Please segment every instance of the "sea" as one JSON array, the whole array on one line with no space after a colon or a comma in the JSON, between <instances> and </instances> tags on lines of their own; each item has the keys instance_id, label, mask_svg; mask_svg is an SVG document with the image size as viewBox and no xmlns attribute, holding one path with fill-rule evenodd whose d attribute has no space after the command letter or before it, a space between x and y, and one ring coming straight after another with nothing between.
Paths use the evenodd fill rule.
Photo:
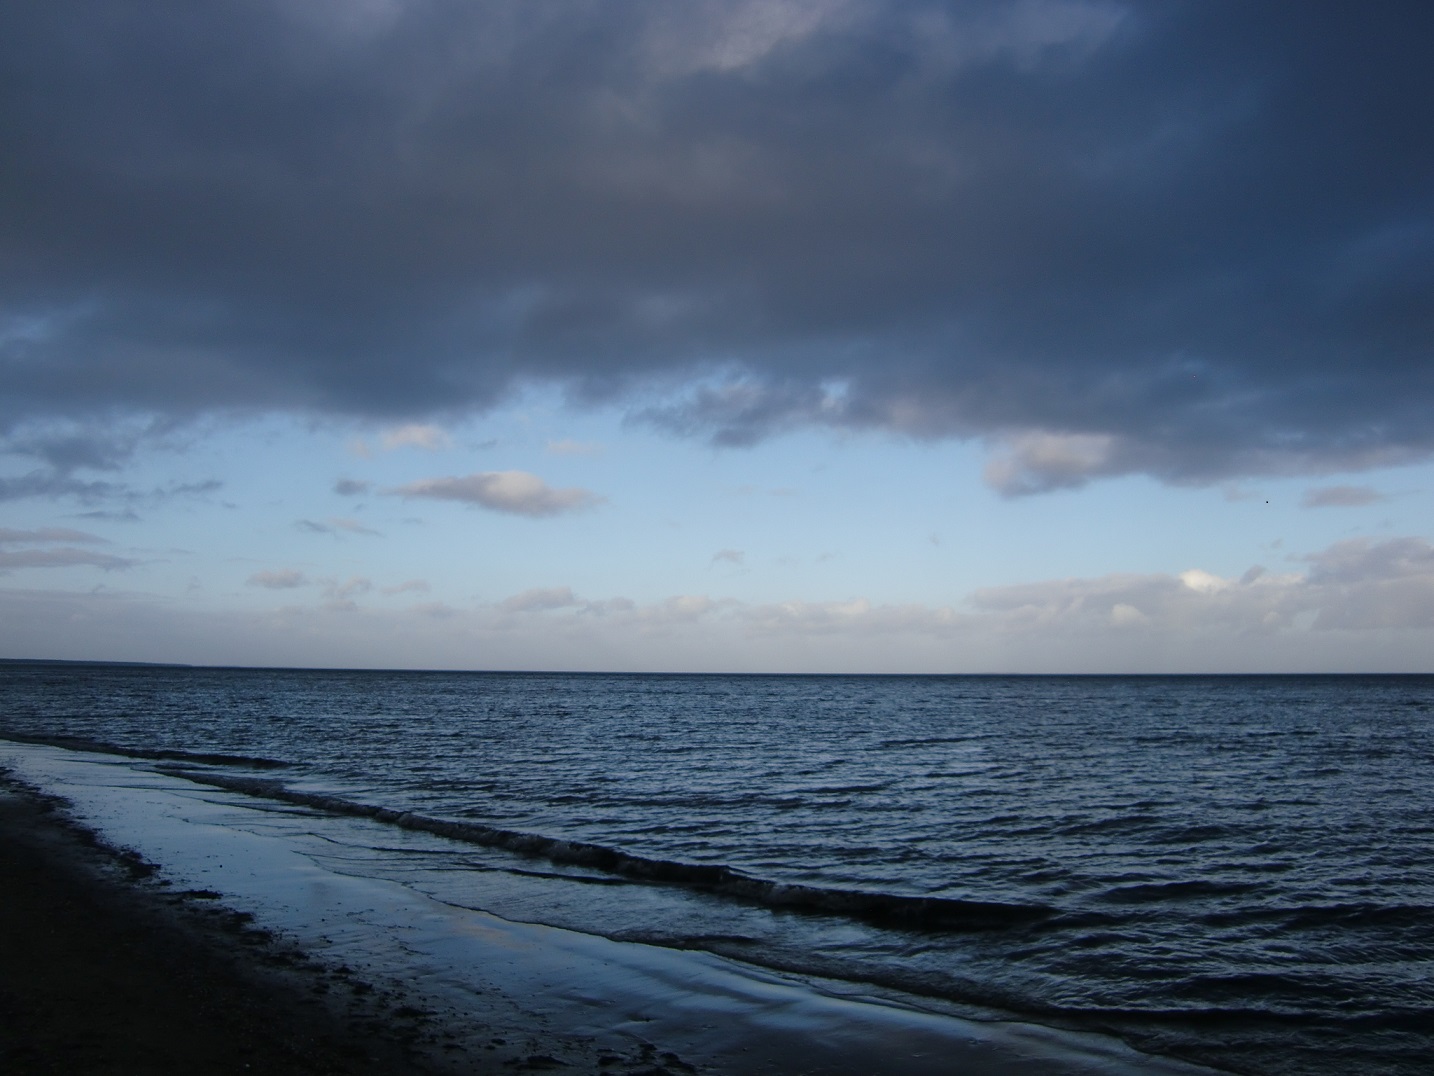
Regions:
<instances>
[{"instance_id":1,"label":"sea","mask_svg":"<svg viewBox=\"0 0 1434 1076\"><path fill-rule=\"evenodd\" d=\"M0 737L110 753L260 799L376 821L361 869L520 921L725 956L764 968L859 983L961 1012L1113 1034L1140 1050L1246 1074L1414 1074L1434 1069L1434 676L825 676L380 672L0 663ZM395 839L399 833L441 836L427 843Z\"/></svg>"}]
</instances>

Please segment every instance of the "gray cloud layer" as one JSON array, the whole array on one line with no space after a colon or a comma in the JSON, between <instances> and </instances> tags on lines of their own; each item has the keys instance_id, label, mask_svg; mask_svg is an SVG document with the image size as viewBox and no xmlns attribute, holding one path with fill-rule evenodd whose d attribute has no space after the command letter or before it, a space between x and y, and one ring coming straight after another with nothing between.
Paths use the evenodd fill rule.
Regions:
<instances>
[{"instance_id":1,"label":"gray cloud layer","mask_svg":"<svg viewBox=\"0 0 1434 1076\"><path fill-rule=\"evenodd\" d=\"M581 599L567 587L530 590L507 599L498 607L505 612L602 613L640 621L729 617L759 635L794 636L918 634L950 639L987 635L1034 640L1062 635L1122 639L1133 633L1246 638L1315 631L1429 630L1434 627L1434 546L1420 537L1381 540L1355 539L1339 542L1308 558L1309 572L1275 575L1255 566L1240 579L1226 579L1195 568L1176 574L1118 574L985 588L970 595L970 611L922 605L881 605L865 600L760 604L687 595L648 607L620 599L598 602Z\"/></svg>"},{"instance_id":2,"label":"gray cloud layer","mask_svg":"<svg viewBox=\"0 0 1434 1076\"><path fill-rule=\"evenodd\" d=\"M1370 487L1341 485L1311 489L1306 492L1301 502L1301 506L1307 508L1332 507L1361 507L1387 500L1387 496Z\"/></svg>"},{"instance_id":3,"label":"gray cloud layer","mask_svg":"<svg viewBox=\"0 0 1434 1076\"><path fill-rule=\"evenodd\" d=\"M584 4L567 0L426 0L360 5L244 0L179 8L130 0L54 0L6 7L0 41L0 426L21 449L41 418L102 422L122 412L182 417L213 409L264 407L410 420L485 407L525 380L558 380L585 401L645 392L637 414L675 432L741 445L802 423L987 439L1000 449L987 479L1013 495L1136 470L1183 482L1243 474L1347 469L1424 457L1434 450L1434 143L1426 131L1434 95L1429 4L1072 0L1020 3L818 0ZM37 447L74 465L80 445Z\"/></svg>"},{"instance_id":4,"label":"gray cloud layer","mask_svg":"<svg viewBox=\"0 0 1434 1076\"><path fill-rule=\"evenodd\" d=\"M281 569L279 570L266 570L254 573L247 580L248 585L277 590L294 589L308 585L309 581L302 571L294 569Z\"/></svg>"},{"instance_id":5,"label":"gray cloud layer","mask_svg":"<svg viewBox=\"0 0 1434 1076\"><path fill-rule=\"evenodd\" d=\"M132 567L136 562L130 559L88 550L65 547L50 549L0 550L0 571L22 568L58 568L80 566L92 566L110 570Z\"/></svg>"},{"instance_id":6,"label":"gray cloud layer","mask_svg":"<svg viewBox=\"0 0 1434 1076\"><path fill-rule=\"evenodd\" d=\"M73 542L95 544L109 544L107 540L92 534L67 528L50 527L28 530L0 527L0 546L7 544L26 544L68 541Z\"/></svg>"},{"instance_id":7,"label":"gray cloud layer","mask_svg":"<svg viewBox=\"0 0 1434 1076\"><path fill-rule=\"evenodd\" d=\"M233 661L236 651L247 664L394 667L827 671L1212 671L1430 671L1434 628L1434 546L1421 537L1345 540L1304 558L1308 570L1281 574L1253 568L1237 580L1203 572L1119 574L986 588L958 607L884 604L862 599L762 603L689 594L640 603L620 596L591 601L564 585L526 590L502 601L456 608L435 601L403 605L401 594L425 589L420 580L378 589L365 577L309 579L295 569L258 572L249 583L276 591L272 606L258 611L207 613L140 593L0 590L0 649L39 656L91 657L106 650L134 660Z\"/></svg>"},{"instance_id":8,"label":"gray cloud layer","mask_svg":"<svg viewBox=\"0 0 1434 1076\"><path fill-rule=\"evenodd\" d=\"M106 539L89 533L66 528L51 527L29 530L0 527L0 572L26 568L61 568L79 566L91 566L109 570L129 568L138 563L131 559L72 546L54 547L53 543L109 544ZM8 549L12 545L40 545L53 547L38 549Z\"/></svg>"},{"instance_id":9,"label":"gray cloud layer","mask_svg":"<svg viewBox=\"0 0 1434 1076\"><path fill-rule=\"evenodd\" d=\"M380 536L380 532L366 526L351 518L331 517L325 521L302 519L296 521L295 526L302 531L339 537L345 534L352 534L370 536Z\"/></svg>"}]
</instances>

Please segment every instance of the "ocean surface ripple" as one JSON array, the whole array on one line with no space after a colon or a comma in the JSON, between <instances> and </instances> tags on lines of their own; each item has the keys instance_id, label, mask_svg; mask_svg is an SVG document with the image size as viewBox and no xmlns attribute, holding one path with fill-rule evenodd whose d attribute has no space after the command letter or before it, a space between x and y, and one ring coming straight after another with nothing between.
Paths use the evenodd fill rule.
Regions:
<instances>
[{"instance_id":1,"label":"ocean surface ripple","mask_svg":"<svg viewBox=\"0 0 1434 1076\"><path fill-rule=\"evenodd\" d=\"M351 814L374 821L374 842L333 854L451 901L610 936L709 949L764 965L876 984L974 1013L1009 1012L1058 1024L1113 1031L1139 1047L1246 1073L1427 1073L1434 1039L1434 677L812 677L387 673L0 664L0 735L121 753L194 778L301 808Z\"/></svg>"}]
</instances>

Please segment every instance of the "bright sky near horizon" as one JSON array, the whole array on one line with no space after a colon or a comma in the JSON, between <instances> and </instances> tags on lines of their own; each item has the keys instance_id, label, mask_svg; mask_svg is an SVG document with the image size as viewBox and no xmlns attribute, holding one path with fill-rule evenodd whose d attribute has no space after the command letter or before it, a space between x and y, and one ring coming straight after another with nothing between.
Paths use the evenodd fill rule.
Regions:
<instances>
[{"instance_id":1,"label":"bright sky near horizon","mask_svg":"<svg viewBox=\"0 0 1434 1076\"><path fill-rule=\"evenodd\" d=\"M1426 61L1434 10L1419 3L1383 5L1020 0L1014 2L430 0L236 0L174 12L143 3L58 0L0 14L0 656L359 667L863 672L1434 671L1434 70Z\"/></svg>"}]
</instances>

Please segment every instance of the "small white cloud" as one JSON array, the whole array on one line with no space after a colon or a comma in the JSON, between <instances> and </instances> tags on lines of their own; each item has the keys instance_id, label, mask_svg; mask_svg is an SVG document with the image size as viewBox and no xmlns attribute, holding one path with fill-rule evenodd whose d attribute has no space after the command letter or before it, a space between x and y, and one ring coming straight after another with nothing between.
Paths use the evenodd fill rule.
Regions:
<instances>
[{"instance_id":1,"label":"small white cloud","mask_svg":"<svg viewBox=\"0 0 1434 1076\"><path fill-rule=\"evenodd\" d=\"M466 476L425 479L386 491L391 494L405 497L455 501L506 513L536 517L545 517L583 509L602 503L603 498L581 488L554 489L537 476L523 471L480 472Z\"/></svg>"},{"instance_id":2,"label":"small white cloud","mask_svg":"<svg viewBox=\"0 0 1434 1076\"><path fill-rule=\"evenodd\" d=\"M342 496L358 496L367 493L370 489L372 484L368 481L345 478L340 478L333 487L334 492Z\"/></svg>"},{"instance_id":3,"label":"small white cloud","mask_svg":"<svg viewBox=\"0 0 1434 1076\"><path fill-rule=\"evenodd\" d=\"M389 451L404 447L415 447L430 451L444 450L451 446L451 438L442 428L432 425L409 424L385 430L380 436L381 447Z\"/></svg>"},{"instance_id":4,"label":"small white cloud","mask_svg":"<svg viewBox=\"0 0 1434 1076\"><path fill-rule=\"evenodd\" d=\"M308 585L308 580L303 572L293 569L259 571L250 576L247 581L248 585L271 589L293 589Z\"/></svg>"},{"instance_id":5,"label":"small white cloud","mask_svg":"<svg viewBox=\"0 0 1434 1076\"><path fill-rule=\"evenodd\" d=\"M1008 439L1003 453L990 461L984 469L985 482L1006 498L1085 485L1090 479L1115 471L1116 439L1108 435L1054 433L1037 431L1017 435Z\"/></svg>"},{"instance_id":6,"label":"small white cloud","mask_svg":"<svg viewBox=\"0 0 1434 1076\"><path fill-rule=\"evenodd\" d=\"M1138 626L1147 623L1149 618L1135 606L1125 603L1117 603L1112 606L1110 619L1113 626L1120 627Z\"/></svg>"},{"instance_id":7,"label":"small white cloud","mask_svg":"<svg viewBox=\"0 0 1434 1076\"><path fill-rule=\"evenodd\" d=\"M500 607L503 611L511 613L522 612L536 612L577 606L581 604L569 586L548 588L534 588L512 596L500 603Z\"/></svg>"},{"instance_id":8,"label":"small white cloud","mask_svg":"<svg viewBox=\"0 0 1434 1076\"><path fill-rule=\"evenodd\" d=\"M727 548L714 553L710 561L712 565L725 562L739 567L743 565L745 556L745 551Z\"/></svg>"},{"instance_id":9,"label":"small white cloud","mask_svg":"<svg viewBox=\"0 0 1434 1076\"><path fill-rule=\"evenodd\" d=\"M1303 496L1301 506L1305 508L1336 507L1360 507L1387 500L1388 496L1368 486L1337 485L1310 489Z\"/></svg>"},{"instance_id":10,"label":"small white cloud","mask_svg":"<svg viewBox=\"0 0 1434 1076\"><path fill-rule=\"evenodd\" d=\"M581 442L569 439L564 439L555 441L547 441L546 450L550 455L565 456L588 456L601 454L604 450L604 446L595 442Z\"/></svg>"},{"instance_id":11,"label":"small white cloud","mask_svg":"<svg viewBox=\"0 0 1434 1076\"><path fill-rule=\"evenodd\" d=\"M1210 594L1218 592L1232 586L1229 581L1200 569L1192 569L1179 573L1178 578L1188 589L1205 594Z\"/></svg>"}]
</instances>

